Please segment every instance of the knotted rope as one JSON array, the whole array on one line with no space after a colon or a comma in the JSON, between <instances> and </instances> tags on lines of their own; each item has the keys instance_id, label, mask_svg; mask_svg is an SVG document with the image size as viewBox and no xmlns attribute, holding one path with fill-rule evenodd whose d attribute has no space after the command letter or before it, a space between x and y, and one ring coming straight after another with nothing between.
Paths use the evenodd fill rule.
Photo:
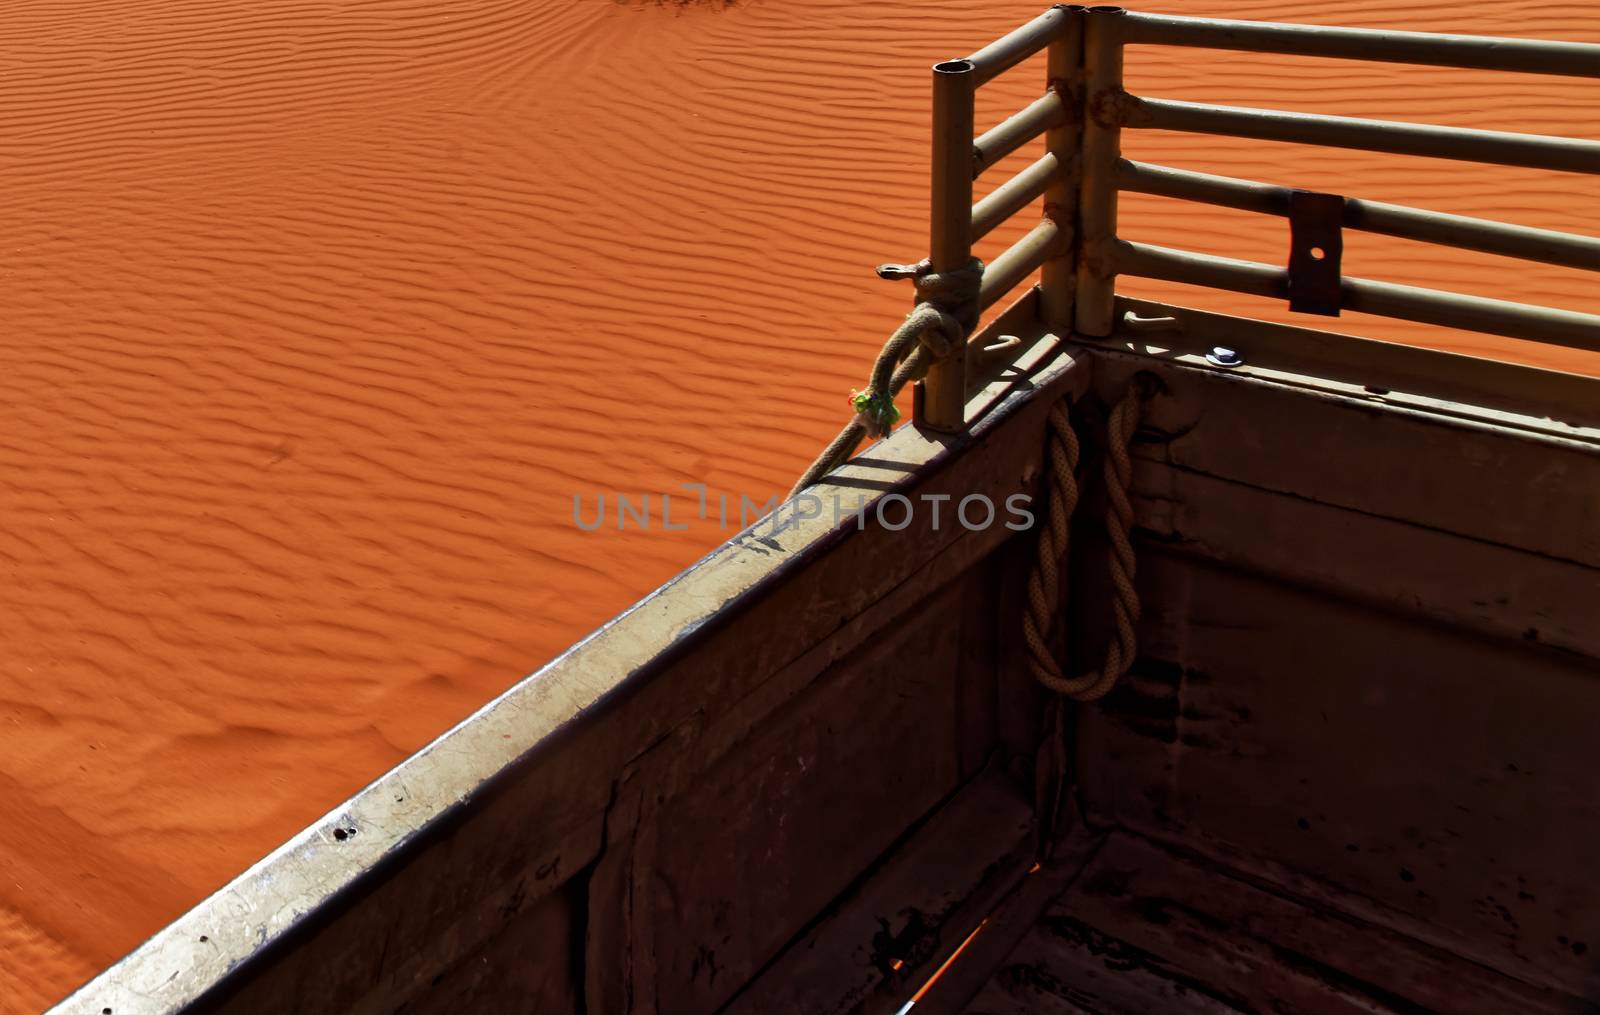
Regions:
<instances>
[{"instance_id":1,"label":"knotted rope","mask_svg":"<svg viewBox=\"0 0 1600 1015\"><path fill-rule=\"evenodd\" d=\"M951 355L965 355L966 338L975 329L980 316L979 295L983 272L983 263L975 258L958 269L935 273L928 259L913 265L889 264L878 266L877 273L886 280L912 279L919 302L884 345L875 362L867 387L852 394L851 403L857 414L806 471L790 493L791 498L823 478L853 455L865 437L887 437L901 416L893 400L908 382L921 379L933 364Z\"/></svg>"},{"instance_id":2,"label":"knotted rope","mask_svg":"<svg viewBox=\"0 0 1600 1015\"><path fill-rule=\"evenodd\" d=\"M1106 530L1111 545L1110 576L1113 587L1114 634L1100 668L1074 677L1066 677L1046 642L1058 613L1062 585L1059 574L1067 551L1071 517L1080 496L1075 474L1080 448L1065 399L1053 406L1048 416L1049 522L1039 537L1035 562L1028 578L1028 609L1024 617L1024 636L1028 646L1030 669L1041 684L1058 695L1089 703L1107 694L1133 662L1137 647L1135 629L1142 608L1134 584L1136 560L1129 536L1133 514L1128 492L1132 470L1129 448L1151 389L1137 377L1110 413L1108 421L1104 475L1107 498Z\"/></svg>"}]
</instances>

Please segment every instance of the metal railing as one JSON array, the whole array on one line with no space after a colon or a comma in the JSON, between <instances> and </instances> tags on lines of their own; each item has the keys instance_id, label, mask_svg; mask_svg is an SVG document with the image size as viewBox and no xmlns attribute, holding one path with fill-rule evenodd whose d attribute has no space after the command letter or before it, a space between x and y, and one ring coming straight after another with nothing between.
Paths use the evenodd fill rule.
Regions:
<instances>
[{"instance_id":1,"label":"metal railing","mask_svg":"<svg viewBox=\"0 0 1600 1015\"><path fill-rule=\"evenodd\" d=\"M1165 100L1131 95L1123 87L1123 52L1128 45L1165 45L1600 78L1600 45L1137 14L1115 7L1057 6L973 55L933 67L934 123L930 255L934 271L957 269L971 257L973 243L1042 196L1042 222L987 266L980 301L988 309L1035 271L1041 271L1040 316L1054 330L1102 338L1112 332L1116 279L1121 274L1286 299L1295 310L1335 316L1343 309L1460 329L1600 351L1600 316L1344 276L1341 268L1342 230L1347 228L1600 272L1600 239L1145 164L1120 157L1123 129L1162 129L1600 175L1600 142L1595 141ZM1289 218L1291 233L1290 263L1282 267L1128 241L1117 236L1117 195L1126 190ZM1049 51L1046 94L994 128L974 137L975 89L1043 49ZM919 422L936 430L960 430L966 383L963 357L950 357L929 372L919 406ZM973 205L973 180L1043 133L1047 153Z\"/></svg>"}]
</instances>

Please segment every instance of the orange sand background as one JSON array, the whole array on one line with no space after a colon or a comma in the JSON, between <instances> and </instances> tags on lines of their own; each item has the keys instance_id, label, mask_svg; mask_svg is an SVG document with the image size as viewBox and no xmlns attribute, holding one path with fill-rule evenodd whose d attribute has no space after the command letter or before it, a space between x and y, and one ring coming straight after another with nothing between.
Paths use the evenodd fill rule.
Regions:
<instances>
[{"instance_id":1,"label":"orange sand background","mask_svg":"<svg viewBox=\"0 0 1600 1015\"><path fill-rule=\"evenodd\" d=\"M713 519L681 534L577 530L571 495L672 491L686 481L759 500L784 487L847 414L844 402L910 295L871 276L875 262L917 259L925 249L928 65L975 49L1046 5L988 0L759 0L731 9L586 0L10 0L0 26L0 640L0 1012L33 1011L62 995L338 801L700 555L723 535ZM1130 53L1130 83L1145 94L1553 133L1596 131L1600 100L1592 83L1178 51ZM1131 157L1600 235L1600 180L1204 138L1129 137ZM1578 3L1167 3L1172 12L1600 41L1600 8ZM1600 299L1582 274L1352 235L1344 255L1348 273L1600 311ZM1278 263L1287 246L1282 222L1126 197L1125 235ZM1592 357L1349 317L1343 327L1600 372ZM991 123L1039 92L1043 68L1031 65L981 93L980 120ZM1278 318L1288 314L1260 301L1132 283L1124 290ZM988 257L1026 227L1021 221L984 245Z\"/></svg>"}]
</instances>

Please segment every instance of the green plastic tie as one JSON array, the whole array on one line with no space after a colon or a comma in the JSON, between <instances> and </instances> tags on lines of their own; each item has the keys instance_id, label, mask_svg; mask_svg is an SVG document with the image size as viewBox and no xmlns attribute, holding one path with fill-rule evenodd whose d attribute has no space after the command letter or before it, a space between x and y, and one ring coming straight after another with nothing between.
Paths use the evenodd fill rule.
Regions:
<instances>
[{"instance_id":1,"label":"green plastic tie","mask_svg":"<svg viewBox=\"0 0 1600 1015\"><path fill-rule=\"evenodd\" d=\"M901 414L892 397L886 392L873 392L869 390L852 392L851 403L855 410L876 426L879 432L887 433L901 418Z\"/></svg>"}]
</instances>

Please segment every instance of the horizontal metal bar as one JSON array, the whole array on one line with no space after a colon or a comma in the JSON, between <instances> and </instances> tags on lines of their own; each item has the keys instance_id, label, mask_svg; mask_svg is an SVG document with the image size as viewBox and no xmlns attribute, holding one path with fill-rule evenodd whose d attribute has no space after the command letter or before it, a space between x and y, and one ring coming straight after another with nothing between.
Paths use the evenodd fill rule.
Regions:
<instances>
[{"instance_id":1,"label":"horizontal metal bar","mask_svg":"<svg viewBox=\"0 0 1600 1015\"><path fill-rule=\"evenodd\" d=\"M1005 182L973 206L971 232L974 243L1044 193L1052 183L1069 175L1060 165L1054 153L1047 152L1044 156Z\"/></svg>"},{"instance_id":2,"label":"horizontal metal bar","mask_svg":"<svg viewBox=\"0 0 1600 1015\"><path fill-rule=\"evenodd\" d=\"M1024 25L966 58L976 67L976 85L982 85L1041 50L1064 33L1071 17L1081 11L1082 7L1058 4Z\"/></svg>"},{"instance_id":3,"label":"horizontal metal bar","mask_svg":"<svg viewBox=\"0 0 1600 1015\"><path fill-rule=\"evenodd\" d=\"M1053 90L1046 93L1019 112L977 138L974 143L974 178L1049 128L1066 122L1069 112L1060 95Z\"/></svg>"},{"instance_id":4,"label":"horizontal metal bar","mask_svg":"<svg viewBox=\"0 0 1600 1015\"><path fill-rule=\"evenodd\" d=\"M1345 225L1354 229L1528 260L1600 272L1600 239L1590 237L1417 209L1391 204L1351 199L1346 204Z\"/></svg>"},{"instance_id":5,"label":"horizontal metal bar","mask_svg":"<svg viewBox=\"0 0 1600 1015\"><path fill-rule=\"evenodd\" d=\"M1343 284L1343 307L1353 311L1415 321L1433 325L1596 351L1600 349L1600 316L1404 285L1346 278Z\"/></svg>"},{"instance_id":6,"label":"horizontal metal bar","mask_svg":"<svg viewBox=\"0 0 1600 1015\"><path fill-rule=\"evenodd\" d=\"M1600 272L1600 239L1382 203L1347 198L1342 223L1347 228L1522 259ZM1118 163L1116 179L1120 189L1272 215L1288 216L1291 188L1124 160Z\"/></svg>"},{"instance_id":7,"label":"horizontal metal bar","mask_svg":"<svg viewBox=\"0 0 1600 1015\"><path fill-rule=\"evenodd\" d=\"M1232 136L1592 174L1600 174L1600 142L1586 140L1238 107L1220 106L1172 100L1148 99L1123 95L1117 105L1123 126Z\"/></svg>"},{"instance_id":8,"label":"horizontal metal bar","mask_svg":"<svg viewBox=\"0 0 1600 1015\"><path fill-rule=\"evenodd\" d=\"M1114 246L1113 257L1116 273L1184 283L1259 296L1288 299L1288 276L1284 269L1254 262L1196 253L1119 239Z\"/></svg>"},{"instance_id":9,"label":"horizontal metal bar","mask_svg":"<svg viewBox=\"0 0 1600 1015\"><path fill-rule=\"evenodd\" d=\"M1055 222L1045 218L1027 234L986 266L981 285L979 303L984 310L1001 299L1019 283L1041 267L1044 261L1057 252L1062 243L1062 232Z\"/></svg>"},{"instance_id":10,"label":"horizontal metal bar","mask_svg":"<svg viewBox=\"0 0 1600 1015\"><path fill-rule=\"evenodd\" d=\"M1346 277L1342 282L1342 307L1349 310L1470 331L1600 352L1600 316L1434 290ZM1114 255L1117 273L1284 299L1288 294L1287 272L1269 265L1118 240Z\"/></svg>"},{"instance_id":11,"label":"horizontal metal bar","mask_svg":"<svg viewBox=\"0 0 1600 1015\"><path fill-rule=\"evenodd\" d=\"M1313 56L1489 70L1600 78L1600 45L1569 42L1375 30L1188 17L1130 12L1118 21L1124 44L1155 44Z\"/></svg>"}]
</instances>

